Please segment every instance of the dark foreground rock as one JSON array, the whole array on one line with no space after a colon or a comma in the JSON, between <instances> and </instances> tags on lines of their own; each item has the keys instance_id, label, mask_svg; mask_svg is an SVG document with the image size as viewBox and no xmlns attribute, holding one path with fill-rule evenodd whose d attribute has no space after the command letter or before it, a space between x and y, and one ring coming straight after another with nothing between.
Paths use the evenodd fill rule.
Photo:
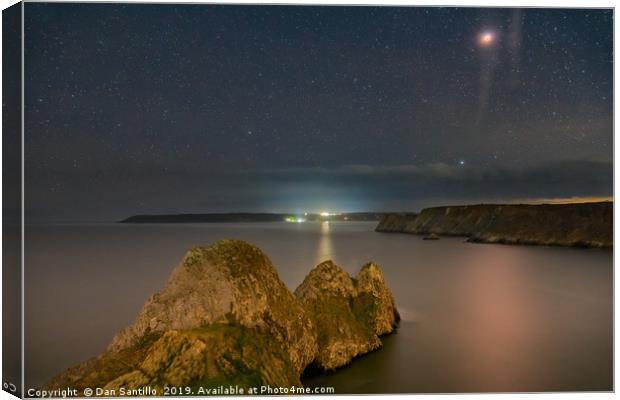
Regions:
<instances>
[{"instance_id":1,"label":"dark foreground rock","mask_svg":"<svg viewBox=\"0 0 620 400\"><path fill-rule=\"evenodd\" d=\"M382 232L398 232L427 235L432 234L440 235L467 236L471 242L589 247L613 247L613 202L600 202L598 203L523 205L477 205L427 208L414 218L400 214L387 214L375 230Z\"/></svg>"},{"instance_id":2,"label":"dark foreground rock","mask_svg":"<svg viewBox=\"0 0 620 400\"><path fill-rule=\"evenodd\" d=\"M82 393L83 388L136 389L147 386L158 390L161 396L163 387L178 386L195 388L225 385L248 387L267 385L282 387L301 386L300 376L308 365L326 370L347 364L354 357L381 347L379 336L393 331L398 319L394 301L378 266L371 263L362 268L355 280L329 260L314 268L293 295L280 280L270 260L257 248L241 241L225 240L208 247L197 247L188 252L163 289L148 300L133 324L120 332L102 354L57 376L47 386L51 389L71 387Z\"/></svg>"}]
</instances>

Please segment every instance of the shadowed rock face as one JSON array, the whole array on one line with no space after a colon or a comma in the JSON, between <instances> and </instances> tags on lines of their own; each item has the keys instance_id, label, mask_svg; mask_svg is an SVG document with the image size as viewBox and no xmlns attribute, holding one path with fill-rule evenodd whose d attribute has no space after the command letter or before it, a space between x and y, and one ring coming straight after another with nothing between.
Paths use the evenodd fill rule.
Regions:
<instances>
[{"instance_id":1,"label":"shadowed rock face","mask_svg":"<svg viewBox=\"0 0 620 400\"><path fill-rule=\"evenodd\" d=\"M613 202L608 202L595 203L544 205L480 205L426 208L415 218L409 218L396 214L387 214L375 229L381 232L399 232L417 234L429 234L467 236L473 242L591 247L613 247Z\"/></svg>"},{"instance_id":2,"label":"shadowed rock face","mask_svg":"<svg viewBox=\"0 0 620 400\"><path fill-rule=\"evenodd\" d=\"M139 388L147 385L160 390L165 386L214 387L221 385L255 386L260 385L282 386L301 385L300 376L309 363L327 370L347 364L353 357L381 347L380 335L392 332L398 316L392 296L386 286L379 267L371 263L363 267L355 281L330 261L317 266L293 295L280 280L271 262L258 248L240 241L225 240L208 247L197 247L188 252L163 289L148 299L134 323L117 334L110 345L101 355L62 373L47 384L48 388L72 387L82 391L85 387L126 388Z\"/></svg>"}]
</instances>

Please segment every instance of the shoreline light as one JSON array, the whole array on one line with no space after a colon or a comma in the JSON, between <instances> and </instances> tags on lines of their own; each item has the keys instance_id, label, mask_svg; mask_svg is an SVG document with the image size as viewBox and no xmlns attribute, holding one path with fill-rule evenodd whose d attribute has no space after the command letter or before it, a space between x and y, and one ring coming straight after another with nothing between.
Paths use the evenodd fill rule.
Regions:
<instances>
[{"instance_id":1,"label":"shoreline light","mask_svg":"<svg viewBox=\"0 0 620 400\"><path fill-rule=\"evenodd\" d=\"M306 222L306 219L301 217L291 216L289 216L285 218L285 222L294 223L301 223Z\"/></svg>"}]
</instances>

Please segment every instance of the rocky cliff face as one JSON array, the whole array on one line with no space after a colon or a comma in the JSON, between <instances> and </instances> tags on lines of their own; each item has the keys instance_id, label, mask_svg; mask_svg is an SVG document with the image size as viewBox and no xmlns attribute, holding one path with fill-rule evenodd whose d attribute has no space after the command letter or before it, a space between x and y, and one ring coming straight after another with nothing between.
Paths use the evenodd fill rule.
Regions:
<instances>
[{"instance_id":1,"label":"rocky cliff face","mask_svg":"<svg viewBox=\"0 0 620 400\"><path fill-rule=\"evenodd\" d=\"M376 228L376 231L383 232L401 232L405 231L410 223L414 222L418 215L414 213L390 213L383 216Z\"/></svg>"},{"instance_id":2,"label":"rocky cliff face","mask_svg":"<svg viewBox=\"0 0 620 400\"><path fill-rule=\"evenodd\" d=\"M398 316L392 295L386 286L381 270L373 263L366 264L358 274L357 279L353 279L344 271L331 261L326 261L314 268L295 291L295 295L299 298L316 326L317 331L318 353L313 364L324 370L334 369L349 363L352 358L381 347L380 335L392 332L398 320Z\"/></svg>"},{"instance_id":3,"label":"rocky cliff face","mask_svg":"<svg viewBox=\"0 0 620 400\"><path fill-rule=\"evenodd\" d=\"M524 205L480 205L426 208L415 218L400 218L394 214L388 214L375 230L385 232L398 232L418 234L429 234L467 236L473 242L570 246L593 247L611 247L613 243L613 202L601 202L600 203Z\"/></svg>"},{"instance_id":4,"label":"rocky cliff face","mask_svg":"<svg viewBox=\"0 0 620 400\"><path fill-rule=\"evenodd\" d=\"M233 323L242 327L264 331L282 343L296 371L300 372L309 361L315 347L313 323L305 315L301 306L279 278L269 259L257 248L241 241L221 241L210 247L198 247L189 251L164 288L148 300L134 324L119 333L112 341L109 350L118 351L134 344L148 334L172 330L184 330L216 324Z\"/></svg>"},{"instance_id":5,"label":"rocky cliff face","mask_svg":"<svg viewBox=\"0 0 620 400\"><path fill-rule=\"evenodd\" d=\"M147 386L161 390L165 386L213 387L221 385L257 386L266 385L285 387L300 386L300 376L309 363L324 369L331 369L348 363L353 357L381 347L380 335L392 332L396 323L397 313L392 296L385 284L381 270L374 263L364 266L355 281L330 261L315 268L293 295L280 280L275 269L267 257L257 248L241 241L225 240L208 247L197 247L188 252L163 289L149 299L133 324L119 333L101 355L62 373L51 381L48 388L68 387L82 390L87 387L136 388Z\"/></svg>"}]
</instances>

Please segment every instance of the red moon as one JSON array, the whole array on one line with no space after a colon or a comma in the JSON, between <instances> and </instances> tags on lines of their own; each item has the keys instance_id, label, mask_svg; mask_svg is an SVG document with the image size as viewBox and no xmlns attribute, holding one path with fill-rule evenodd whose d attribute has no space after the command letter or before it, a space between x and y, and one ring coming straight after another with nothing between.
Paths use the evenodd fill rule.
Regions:
<instances>
[{"instance_id":1,"label":"red moon","mask_svg":"<svg viewBox=\"0 0 620 400\"><path fill-rule=\"evenodd\" d=\"M486 31L488 32L484 32L479 35L479 44L484 47L487 47L493 44L495 40L495 38L494 33Z\"/></svg>"}]
</instances>

